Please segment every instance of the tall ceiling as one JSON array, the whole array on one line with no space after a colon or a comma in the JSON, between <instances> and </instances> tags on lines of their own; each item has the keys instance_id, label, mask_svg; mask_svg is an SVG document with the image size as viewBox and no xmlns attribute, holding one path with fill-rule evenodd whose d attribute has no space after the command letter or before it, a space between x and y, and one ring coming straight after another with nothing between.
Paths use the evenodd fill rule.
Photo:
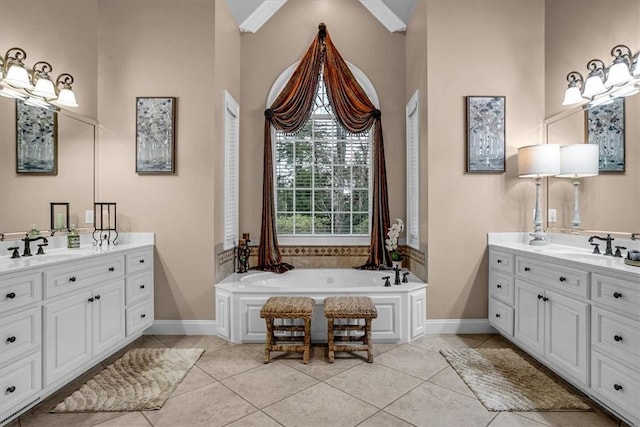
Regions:
<instances>
[{"instance_id":1,"label":"tall ceiling","mask_svg":"<svg viewBox=\"0 0 640 427\"><path fill-rule=\"evenodd\" d=\"M229 7L235 19L241 32L256 32L289 0L226 0ZM391 32L400 32L405 31L415 7L416 0L358 0L362 5Z\"/></svg>"}]
</instances>

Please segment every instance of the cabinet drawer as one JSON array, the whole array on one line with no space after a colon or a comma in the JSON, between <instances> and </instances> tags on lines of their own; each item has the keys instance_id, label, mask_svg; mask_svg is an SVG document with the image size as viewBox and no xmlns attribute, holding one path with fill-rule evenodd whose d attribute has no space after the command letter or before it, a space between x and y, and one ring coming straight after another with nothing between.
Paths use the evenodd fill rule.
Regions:
<instances>
[{"instance_id":1,"label":"cabinet drawer","mask_svg":"<svg viewBox=\"0 0 640 427\"><path fill-rule=\"evenodd\" d=\"M0 370L0 415L11 409L18 409L19 406L33 399L41 391L41 352L36 352Z\"/></svg>"},{"instance_id":2,"label":"cabinet drawer","mask_svg":"<svg viewBox=\"0 0 640 427\"><path fill-rule=\"evenodd\" d=\"M596 273L592 273L591 282L591 299L596 302L612 309L616 312L630 315L636 318L640 318L640 287L637 282L610 277Z\"/></svg>"},{"instance_id":3,"label":"cabinet drawer","mask_svg":"<svg viewBox=\"0 0 640 427\"><path fill-rule=\"evenodd\" d=\"M151 270L126 277L126 304L129 306L150 296L153 288L153 272Z\"/></svg>"},{"instance_id":4,"label":"cabinet drawer","mask_svg":"<svg viewBox=\"0 0 640 427\"><path fill-rule=\"evenodd\" d=\"M503 252L498 250L490 249L490 268L501 271L506 273L513 274L514 272L514 255L507 252Z\"/></svg>"},{"instance_id":5,"label":"cabinet drawer","mask_svg":"<svg viewBox=\"0 0 640 427\"><path fill-rule=\"evenodd\" d=\"M510 336L513 336L514 313L514 309L499 301L493 298L489 298L489 321L491 325L502 331Z\"/></svg>"},{"instance_id":6,"label":"cabinet drawer","mask_svg":"<svg viewBox=\"0 0 640 427\"><path fill-rule=\"evenodd\" d=\"M490 271L489 276L489 292L490 296L510 305L514 305L514 277L494 271Z\"/></svg>"},{"instance_id":7,"label":"cabinet drawer","mask_svg":"<svg viewBox=\"0 0 640 427\"><path fill-rule=\"evenodd\" d=\"M40 347L41 343L41 307L23 311L17 314L5 317L0 319L0 366L4 365Z\"/></svg>"},{"instance_id":8,"label":"cabinet drawer","mask_svg":"<svg viewBox=\"0 0 640 427\"><path fill-rule=\"evenodd\" d=\"M620 409L622 413L630 414L633 419L640 420L640 407L638 404L638 396L640 396L640 373L626 367L597 351L592 351L592 375L591 390L607 404L616 409Z\"/></svg>"},{"instance_id":9,"label":"cabinet drawer","mask_svg":"<svg viewBox=\"0 0 640 427\"><path fill-rule=\"evenodd\" d=\"M603 309L594 306L592 309L592 345L600 349L602 353L615 358L632 366L637 366L640 352L640 322L624 317Z\"/></svg>"},{"instance_id":10,"label":"cabinet drawer","mask_svg":"<svg viewBox=\"0 0 640 427\"><path fill-rule=\"evenodd\" d=\"M124 257L119 256L117 257L111 257L93 262L77 263L56 269L45 271L44 276L45 285L44 288L44 294L45 298L50 298L63 293L89 285L95 284L105 280L117 278L124 275Z\"/></svg>"},{"instance_id":11,"label":"cabinet drawer","mask_svg":"<svg viewBox=\"0 0 640 427\"><path fill-rule=\"evenodd\" d=\"M153 304L153 300L149 298L131 307L126 309L126 334L129 336L144 329L152 324L154 315Z\"/></svg>"},{"instance_id":12,"label":"cabinet drawer","mask_svg":"<svg viewBox=\"0 0 640 427\"><path fill-rule=\"evenodd\" d=\"M584 298L588 298L589 287L588 286L588 280L589 274L584 271L577 270L559 265L534 261L528 258L516 256L516 275L531 282L540 284L545 286L549 286L554 290L577 296Z\"/></svg>"},{"instance_id":13,"label":"cabinet drawer","mask_svg":"<svg viewBox=\"0 0 640 427\"><path fill-rule=\"evenodd\" d=\"M153 248L147 248L142 250L136 251L126 255L126 273L129 274L148 269L152 268L153 264Z\"/></svg>"},{"instance_id":14,"label":"cabinet drawer","mask_svg":"<svg viewBox=\"0 0 640 427\"><path fill-rule=\"evenodd\" d=\"M29 274L23 274L12 276L3 276L0 282L0 313L4 313L19 307L43 300L42 299L42 277L41 273L33 273Z\"/></svg>"}]
</instances>

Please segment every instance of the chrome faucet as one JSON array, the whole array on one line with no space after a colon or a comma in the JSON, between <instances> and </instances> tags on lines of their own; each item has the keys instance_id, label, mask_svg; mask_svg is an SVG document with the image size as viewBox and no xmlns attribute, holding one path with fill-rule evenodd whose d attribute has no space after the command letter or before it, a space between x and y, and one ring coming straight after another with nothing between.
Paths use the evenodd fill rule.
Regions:
<instances>
[{"instance_id":1,"label":"chrome faucet","mask_svg":"<svg viewBox=\"0 0 640 427\"><path fill-rule=\"evenodd\" d=\"M612 249L612 241L615 240L610 234L607 234L607 237L605 238L597 236L592 236L588 239L589 243L592 243L594 239L596 239L607 242L606 243L606 249L604 255L608 256L612 256L614 255Z\"/></svg>"},{"instance_id":2,"label":"chrome faucet","mask_svg":"<svg viewBox=\"0 0 640 427\"><path fill-rule=\"evenodd\" d=\"M27 235L26 233L25 238L21 239L24 243L24 250L22 255L23 257L28 256L32 256L30 246L30 242L39 241L37 240L42 240L44 244L48 244L48 240L44 237L42 236L35 238L30 238L28 233ZM43 254L45 252L39 252L39 254Z\"/></svg>"}]
</instances>

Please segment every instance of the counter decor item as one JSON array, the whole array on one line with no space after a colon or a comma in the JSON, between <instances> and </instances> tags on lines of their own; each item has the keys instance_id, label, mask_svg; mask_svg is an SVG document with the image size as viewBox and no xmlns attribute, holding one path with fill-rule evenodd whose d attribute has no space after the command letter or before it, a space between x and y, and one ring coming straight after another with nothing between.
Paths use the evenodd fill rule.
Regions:
<instances>
[{"instance_id":1,"label":"counter decor item","mask_svg":"<svg viewBox=\"0 0 640 427\"><path fill-rule=\"evenodd\" d=\"M67 248L71 249L80 247L80 236L75 228L75 224L72 224L69 230L69 234L67 236Z\"/></svg>"},{"instance_id":2,"label":"counter decor item","mask_svg":"<svg viewBox=\"0 0 640 427\"><path fill-rule=\"evenodd\" d=\"M100 246L104 243L116 245L118 244L117 240L118 236L116 218L116 202L95 202L94 205L94 233L93 231L94 246Z\"/></svg>"},{"instance_id":3,"label":"counter decor item","mask_svg":"<svg viewBox=\"0 0 640 427\"><path fill-rule=\"evenodd\" d=\"M249 267L250 247L249 249L250 233L243 233L243 238L239 240L239 244L237 248L238 268L237 273L245 273L248 271Z\"/></svg>"},{"instance_id":4,"label":"counter decor item","mask_svg":"<svg viewBox=\"0 0 640 427\"><path fill-rule=\"evenodd\" d=\"M50 225L51 235L53 235L58 231L69 230L69 210L70 202L50 202Z\"/></svg>"},{"instance_id":5,"label":"counter decor item","mask_svg":"<svg viewBox=\"0 0 640 427\"><path fill-rule=\"evenodd\" d=\"M400 233L404 231L404 225L403 221L398 217L389 229L387 233L387 238L385 242L386 249L389 251L392 262L392 267L400 269L402 266L402 256L398 250L398 238Z\"/></svg>"}]
</instances>

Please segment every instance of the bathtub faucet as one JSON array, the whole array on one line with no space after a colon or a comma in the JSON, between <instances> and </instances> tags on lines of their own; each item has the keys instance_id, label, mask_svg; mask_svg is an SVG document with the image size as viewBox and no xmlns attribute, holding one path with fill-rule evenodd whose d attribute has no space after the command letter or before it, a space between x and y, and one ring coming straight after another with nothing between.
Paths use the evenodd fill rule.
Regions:
<instances>
[{"instance_id":1,"label":"bathtub faucet","mask_svg":"<svg viewBox=\"0 0 640 427\"><path fill-rule=\"evenodd\" d=\"M394 268L395 274L394 286L395 285L399 285L401 284L400 275L400 269L397 267Z\"/></svg>"}]
</instances>

